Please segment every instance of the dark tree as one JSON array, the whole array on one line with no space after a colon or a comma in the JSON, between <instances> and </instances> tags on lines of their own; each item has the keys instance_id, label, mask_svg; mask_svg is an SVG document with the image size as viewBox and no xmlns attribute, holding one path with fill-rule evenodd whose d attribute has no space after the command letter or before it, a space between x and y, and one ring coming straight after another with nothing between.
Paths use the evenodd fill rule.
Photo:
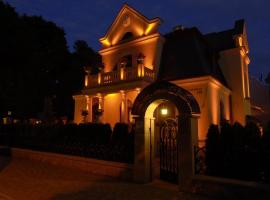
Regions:
<instances>
[{"instance_id":1,"label":"dark tree","mask_svg":"<svg viewBox=\"0 0 270 200\"><path fill-rule=\"evenodd\" d=\"M1 57L0 62L0 116L6 115L8 111L12 111L13 116L22 118L39 117L43 117L47 114L43 112L45 104L45 99L52 99L52 109L56 116L68 116L70 119L73 115L73 104L72 95L83 88L84 75L83 66L92 66L92 73L96 73L101 65L101 59L99 55L88 46L86 42L78 40L75 44L75 53L70 53L67 47L64 30L52 22L44 20L42 17L25 15L21 16L17 14L14 8L0 0L0 22L1 26L0 37L0 53Z\"/></svg>"},{"instance_id":2,"label":"dark tree","mask_svg":"<svg viewBox=\"0 0 270 200\"><path fill-rule=\"evenodd\" d=\"M232 157L227 159L231 161L230 164L230 171L226 174L229 174L229 177L238 178L239 178L243 179L245 176L245 169L246 161L247 161L245 157L245 140L244 142L245 134L245 130L243 126L240 123L236 122L235 122L231 128L232 130L232 139L231 137L232 143L232 147L230 150L231 155L227 154L229 156L231 156Z\"/></svg>"},{"instance_id":3,"label":"dark tree","mask_svg":"<svg viewBox=\"0 0 270 200\"><path fill-rule=\"evenodd\" d=\"M264 133L261 140L261 145L262 163L263 174L263 178L265 182L270 183L270 122L268 122L266 129L265 128Z\"/></svg>"},{"instance_id":4,"label":"dark tree","mask_svg":"<svg viewBox=\"0 0 270 200\"><path fill-rule=\"evenodd\" d=\"M233 168L232 170L233 160L234 140L233 136L234 136L233 130L230 124L226 122L225 122L221 124L220 139L220 158L222 162L221 167L221 172L223 176L229 176L231 173L232 175Z\"/></svg>"},{"instance_id":5,"label":"dark tree","mask_svg":"<svg viewBox=\"0 0 270 200\"><path fill-rule=\"evenodd\" d=\"M93 49L89 47L86 41L82 40L77 40L74 45L74 49L75 51L73 54L74 61L76 65L81 67L88 66L91 68L91 74L94 74L98 72L100 67L102 67L100 55L93 50Z\"/></svg>"},{"instance_id":6,"label":"dark tree","mask_svg":"<svg viewBox=\"0 0 270 200\"><path fill-rule=\"evenodd\" d=\"M220 171L221 164L220 149L219 147L220 143L220 139L219 130L217 125L211 125L208 130L206 142L206 168L207 174L212 175L219 175Z\"/></svg>"},{"instance_id":7,"label":"dark tree","mask_svg":"<svg viewBox=\"0 0 270 200\"><path fill-rule=\"evenodd\" d=\"M37 117L37 114L41 112L44 106L44 99L48 96L56 96L58 86L62 72L68 64L68 57L69 53L67 47L64 31L53 23L45 20L41 17L23 15L19 16L11 6L0 1L0 21L1 25L0 38L0 51L1 55L0 66L0 98L2 107L0 109L3 116L8 110L12 111L12 114L18 117Z\"/></svg>"},{"instance_id":8,"label":"dark tree","mask_svg":"<svg viewBox=\"0 0 270 200\"><path fill-rule=\"evenodd\" d=\"M245 129L245 139L244 137L245 145L245 152L246 164L245 169L247 170L246 177L247 179L254 180L259 179L261 168L262 155L260 153L260 141L261 137L260 135L260 131L257 125L253 122L250 122L246 124Z\"/></svg>"}]
</instances>

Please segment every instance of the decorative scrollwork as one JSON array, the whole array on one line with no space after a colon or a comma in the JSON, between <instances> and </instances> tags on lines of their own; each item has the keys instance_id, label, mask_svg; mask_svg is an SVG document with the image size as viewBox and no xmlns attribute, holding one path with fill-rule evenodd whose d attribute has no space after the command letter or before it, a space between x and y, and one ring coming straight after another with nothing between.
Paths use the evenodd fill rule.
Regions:
<instances>
[{"instance_id":1,"label":"decorative scrollwork","mask_svg":"<svg viewBox=\"0 0 270 200\"><path fill-rule=\"evenodd\" d=\"M206 149L205 151L205 146L203 147L194 146L194 152L195 168L195 174L204 175L206 174L206 170L205 157L206 151L205 153Z\"/></svg>"}]
</instances>

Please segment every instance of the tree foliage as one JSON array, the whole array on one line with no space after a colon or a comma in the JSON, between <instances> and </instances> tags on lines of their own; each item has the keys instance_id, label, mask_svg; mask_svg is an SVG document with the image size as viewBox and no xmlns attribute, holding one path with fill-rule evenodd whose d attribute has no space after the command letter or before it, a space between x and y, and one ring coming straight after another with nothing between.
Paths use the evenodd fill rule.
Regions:
<instances>
[{"instance_id":1,"label":"tree foliage","mask_svg":"<svg viewBox=\"0 0 270 200\"><path fill-rule=\"evenodd\" d=\"M257 125L253 122L248 122L245 127L238 123L231 125L227 123L222 124L220 131L216 125L211 125L208 131L206 143L206 173L209 175L220 176L228 178L257 181L270 182L270 123L267 129L265 129L263 135Z\"/></svg>"},{"instance_id":2,"label":"tree foliage","mask_svg":"<svg viewBox=\"0 0 270 200\"><path fill-rule=\"evenodd\" d=\"M83 66L86 65L98 66L100 58L83 40L75 43L76 48L74 53L70 53L68 49L64 30L52 22L44 20L41 16L29 16L25 15L21 16L16 13L15 9L8 4L0 0L0 22L1 26L0 37L0 53L1 57L0 62L0 116L4 116L9 110L17 117L42 117L45 101L49 98L53 103L53 110L56 116L67 115L71 118L73 110L73 105L72 94L82 88L84 75Z\"/></svg>"}]
</instances>

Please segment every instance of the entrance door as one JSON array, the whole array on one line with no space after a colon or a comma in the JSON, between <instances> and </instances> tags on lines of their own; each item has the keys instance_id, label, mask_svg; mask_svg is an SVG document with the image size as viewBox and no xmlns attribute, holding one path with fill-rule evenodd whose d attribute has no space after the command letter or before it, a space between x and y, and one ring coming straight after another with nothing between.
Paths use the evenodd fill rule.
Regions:
<instances>
[{"instance_id":1,"label":"entrance door","mask_svg":"<svg viewBox=\"0 0 270 200\"><path fill-rule=\"evenodd\" d=\"M177 120L171 119L165 119L161 125L160 130L160 178L163 180L173 183L178 183L178 153L177 148L178 144L177 141L178 127Z\"/></svg>"}]
</instances>

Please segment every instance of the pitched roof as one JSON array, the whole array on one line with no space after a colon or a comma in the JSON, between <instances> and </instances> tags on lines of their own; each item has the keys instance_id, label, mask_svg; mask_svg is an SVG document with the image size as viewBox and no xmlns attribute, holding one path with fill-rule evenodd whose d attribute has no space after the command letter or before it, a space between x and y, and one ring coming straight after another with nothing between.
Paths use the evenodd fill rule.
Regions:
<instances>
[{"instance_id":1,"label":"pitched roof","mask_svg":"<svg viewBox=\"0 0 270 200\"><path fill-rule=\"evenodd\" d=\"M209 45L207 41L197 28L189 28L187 29L178 29L164 36L166 40L163 47L160 69L158 76L158 80L171 80L191 78L208 75L212 76L218 80L224 85L227 86L227 84L222 72L217 63L217 55L213 48Z\"/></svg>"},{"instance_id":2,"label":"pitched roof","mask_svg":"<svg viewBox=\"0 0 270 200\"><path fill-rule=\"evenodd\" d=\"M213 48L217 51L220 51L228 49L235 48L236 46L235 37L239 35L244 35L245 45L247 48L248 51L248 45L246 35L246 25L244 20L242 19L236 21L233 29L231 29L224 31L211 33L204 35L204 36L207 41L211 46Z\"/></svg>"}]
</instances>

